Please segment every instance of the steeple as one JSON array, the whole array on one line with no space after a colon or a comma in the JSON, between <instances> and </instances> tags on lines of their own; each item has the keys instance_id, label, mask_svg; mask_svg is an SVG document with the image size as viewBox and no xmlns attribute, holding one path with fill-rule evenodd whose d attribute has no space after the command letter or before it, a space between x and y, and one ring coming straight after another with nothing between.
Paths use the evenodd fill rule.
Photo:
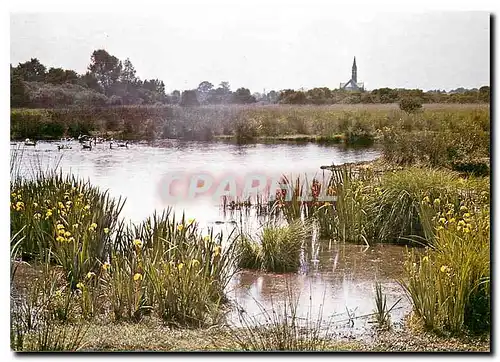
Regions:
<instances>
[{"instance_id":1,"label":"steeple","mask_svg":"<svg viewBox=\"0 0 500 362\"><path fill-rule=\"evenodd\" d=\"M354 59L352 69L352 75L351 79L356 83L357 83L357 70L356 59L354 56Z\"/></svg>"}]
</instances>

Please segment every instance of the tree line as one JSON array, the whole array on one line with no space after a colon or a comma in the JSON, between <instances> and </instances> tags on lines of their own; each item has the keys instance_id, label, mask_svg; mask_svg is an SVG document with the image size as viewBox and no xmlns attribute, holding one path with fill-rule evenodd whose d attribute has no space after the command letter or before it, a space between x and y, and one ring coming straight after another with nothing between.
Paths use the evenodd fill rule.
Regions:
<instances>
[{"instance_id":1,"label":"tree line","mask_svg":"<svg viewBox=\"0 0 500 362\"><path fill-rule=\"evenodd\" d=\"M149 79L141 80L136 74L136 70L129 58L122 61L101 48L92 52L87 70L84 74L79 74L73 70L52 67L48 69L36 57L14 67L10 65L11 79L11 108L53 108L73 106L91 106L96 107L124 105L151 105L178 104L182 106L214 105L221 104L250 104L254 103L269 104L279 103L284 104L312 104L323 105L341 103L353 104L358 103L395 103L409 97L424 103L469 103L490 102L490 86L484 86L478 89L467 89L459 88L452 92L434 91L382 88L369 91L349 91L324 87L307 90L297 90L287 89L278 91L272 90L266 93L251 93L249 89L241 87L233 92L228 81L222 81L217 87L207 81L202 81L197 88L183 91L175 90L167 95L163 81L158 79Z\"/></svg>"}]
</instances>

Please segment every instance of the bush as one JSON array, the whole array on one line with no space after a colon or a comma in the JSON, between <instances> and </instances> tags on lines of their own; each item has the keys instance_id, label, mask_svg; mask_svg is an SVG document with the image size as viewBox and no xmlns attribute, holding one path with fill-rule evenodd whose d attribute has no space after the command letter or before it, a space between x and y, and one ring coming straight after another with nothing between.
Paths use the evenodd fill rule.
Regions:
<instances>
[{"instance_id":1,"label":"bush","mask_svg":"<svg viewBox=\"0 0 500 362\"><path fill-rule=\"evenodd\" d=\"M422 107L422 100L419 98L414 97L410 98L408 97L404 97L406 98L401 99L399 103L399 108L403 111L407 113L413 113L421 109Z\"/></svg>"}]
</instances>

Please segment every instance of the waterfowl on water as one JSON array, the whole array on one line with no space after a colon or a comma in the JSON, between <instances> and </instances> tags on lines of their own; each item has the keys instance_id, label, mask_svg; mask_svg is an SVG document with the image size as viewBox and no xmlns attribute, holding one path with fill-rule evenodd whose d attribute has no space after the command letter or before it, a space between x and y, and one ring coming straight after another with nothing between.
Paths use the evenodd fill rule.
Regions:
<instances>
[{"instance_id":1,"label":"waterfowl on water","mask_svg":"<svg viewBox=\"0 0 500 362\"><path fill-rule=\"evenodd\" d=\"M92 149L92 145L90 142L87 146L87 144L82 144L82 148L83 147L82 149L88 149L90 150Z\"/></svg>"},{"instance_id":2,"label":"waterfowl on water","mask_svg":"<svg viewBox=\"0 0 500 362\"><path fill-rule=\"evenodd\" d=\"M32 141L28 138L27 138L24 143L25 146L36 146L36 140L34 141Z\"/></svg>"}]
</instances>

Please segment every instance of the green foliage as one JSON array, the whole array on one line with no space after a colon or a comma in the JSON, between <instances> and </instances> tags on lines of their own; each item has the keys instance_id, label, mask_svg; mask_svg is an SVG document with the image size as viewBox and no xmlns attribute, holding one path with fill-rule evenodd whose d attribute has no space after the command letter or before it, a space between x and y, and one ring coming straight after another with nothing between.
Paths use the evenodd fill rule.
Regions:
<instances>
[{"instance_id":1,"label":"green foliage","mask_svg":"<svg viewBox=\"0 0 500 362\"><path fill-rule=\"evenodd\" d=\"M179 105L185 107L194 106L198 106L199 104L195 90L187 90L182 93L181 99Z\"/></svg>"},{"instance_id":2,"label":"green foliage","mask_svg":"<svg viewBox=\"0 0 500 362\"><path fill-rule=\"evenodd\" d=\"M418 98L413 98L405 97L400 100L399 105L400 109L405 112L408 113L413 113L421 109L422 107L422 100Z\"/></svg>"},{"instance_id":3,"label":"green foliage","mask_svg":"<svg viewBox=\"0 0 500 362\"><path fill-rule=\"evenodd\" d=\"M435 210L430 213L422 213L421 218L427 218L426 224L429 229L427 240L430 246L423 254L412 252L407 255L405 278L401 282L413 303L415 313L428 330L447 331L457 334L465 331L482 332L489 330L491 310L490 299L490 218L489 205L472 203L462 200L459 208L436 209L435 205L424 203L428 210Z\"/></svg>"},{"instance_id":4,"label":"green foliage","mask_svg":"<svg viewBox=\"0 0 500 362\"><path fill-rule=\"evenodd\" d=\"M254 241L248 236L243 236L238 243L240 257L238 266L253 269L260 269L271 272L290 272L297 271L300 265L300 257L303 243L309 235L311 231L311 226L305 224L300 220L296 220L285 226L278 226L273 224L269 224L264 227L258 237L258 241Z\"/></svg>"}]
</instances>

